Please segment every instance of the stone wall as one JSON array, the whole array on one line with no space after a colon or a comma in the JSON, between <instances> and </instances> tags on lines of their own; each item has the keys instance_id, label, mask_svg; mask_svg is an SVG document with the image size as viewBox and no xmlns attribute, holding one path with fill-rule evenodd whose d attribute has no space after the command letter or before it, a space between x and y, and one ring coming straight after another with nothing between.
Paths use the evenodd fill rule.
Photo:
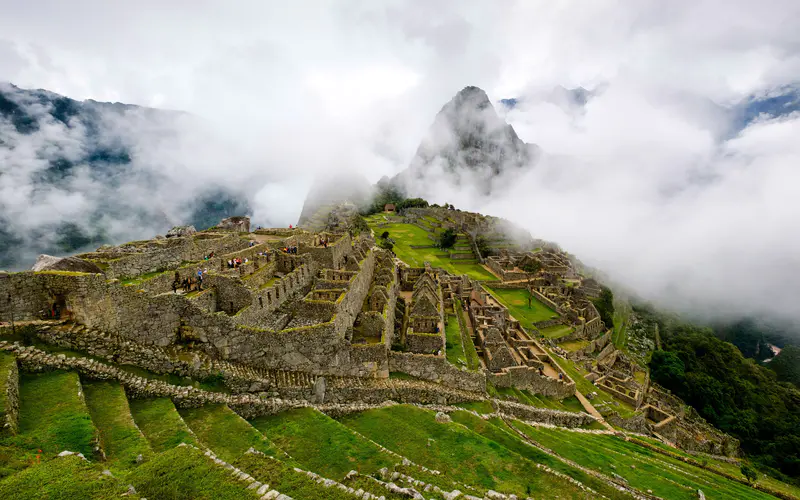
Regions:
<instances>
[{"instance_id":1,"label":"stone wall","mask_svg":"<svg viewBox=\"0 0 800 500\"><path fill-rule=\"evenodd\" d=\"M13 360L10 364L7 375L4 380L0 381L0 390L4 391L5 401L4 407L0 408L0 425L3 425L0 429L0 436L7 436L14 435L18 432L19 409L19 375L16 360Z\"/></svg>"},{"instance_id":2,"label":"stone wall","mask_svg":"<svg viewBox=\"0 0 800 500\"><path fill-rule=\"evenodd\" d=\"M532 291L534 296L540 301L556 312L561 312L557 304L547 297L542 294L538 291L534 289Z\"/></svg>"},{"instance_id":3,"label":"stone wall","mask_svg":"<svg viewBox=\"0 0 800 500\"><path fill-rule=\"evenodd\" d=\"M443 333L414 333L413 329L409 328L406 333L406 346L409 351L413 353L426 354L432 354L443 353L445 348L445 339Z\"/></svg>"},{"instance_id":4,"label":"stone wall","mask_svg":"<svg viewBox=\"0 0 800 500\"><path fill-rule=\"evenodd\" d=\"M588 356L593 353L601 350L611 342L612 332L610 330L603 335L593 340L586 346L573 352L569 352L566 356L570 359L579 359ZM558 339L559 344L563 340Z\"/></svg>"},{"instance_id":5,"label":"stone wall","mask_svg":"<svg viewBox=\"0 0 800 500\"><path fill-rule=\"evenodd\" d=\"M464 390L484 393L486 389L486 375L482 372L473 372L462 370L448 363L444 356L439 356L424 354L403 353L393 351L389 353L389 371L405 373L414 377L430 381L451 387Z\"/></svg>"},{"instance_id":6,"label":"stone wall","mask_svg":"<svg viewBox=\"0 0 800 500\"><path fill-rule=\"evenodd\" d=\"M115 278L132 277L151 272L176 268L186 261L199 261L212 252L219 254L224 254L240 250L248 247L249 242L235 233L217 238L198 238L197 235L187 237L165 240L164 248L129 254L121 253L118 258L105 261L106 267L105 271L108 278Z\"/></svg>"},{"instance_id":7,"label":"stone wall","mask_svg":"<svg viewBox=\"0 0 800 500\"><path fill-rule=\"evenodd\" d=\"M569 428L580 427L596 422L596 418L584 412L568 412L542 408L537 408L509 401L495 400L494 403L498 412L521 420L537 422Z\"/></svg>"},{"instance_id":8,"label":"stone wall","mask_svg":"<svg viewBox=\"0 0 800 500\"><path fill-rule=\"evenodd\" d=\"M528 367L510 367L505 369L500 373L488 373L489 381L497 387L514 387L525 390L529 390L535 394L540 394L559 399L563 399L575 394L575 383L565 375L563 380L559 380L543 375L539 375L538 370Z\"/></svg>"}]
</instances>

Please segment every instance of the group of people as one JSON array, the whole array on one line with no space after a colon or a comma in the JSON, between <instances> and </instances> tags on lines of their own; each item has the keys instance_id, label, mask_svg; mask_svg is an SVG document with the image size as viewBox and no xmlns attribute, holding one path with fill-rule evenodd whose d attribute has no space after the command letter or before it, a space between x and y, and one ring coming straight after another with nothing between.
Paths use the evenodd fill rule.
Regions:
<instances>
[{"instance_id":1,"label":"group of people","mask_svg":"<svg viewBox=\"0 0 800 500\"><path fill-rule=\"evenodd\" d=\"M292 246L290 247L284 247L283 250L284 253L293 254L297 254L298 252L298 247L296 246Z\"/></svg>"},{"instance_id":2,"label":"group of people","mask_svg":"<svg viewBox=\"0 0 800 500\"><path fill-rule=\"evenodd\" d=\"M324 238L320 238L318 241L317 246L321 246L325 248L329 247L328 246L328 238L326 237Z\"/></svg>"},{"instance_id":3,"label":"group of people","mask_svg":"<svg viewBox=\"0 0 800 500\"><path fill-rule=\"evenodd\" d=\"M175 278L172 284L173 293L177 293L178 289L182 289L186 293L193 291L203 291L203 282L208 270L198 268L196 276L187 277L181 280L178 272L175 273Z\"/></svg>"},{"instance_id":4,"label":"group of people","mask_svg":"<svg viewBox=\"0 0 800 500\"><path fill-rule=\"evenodd\" d=\"M237 269L243 264L249 262L247 258L241 259L243 258L233 258L235 259L230 259L228 262L228 268L231 269Z\"/></svg>"}]
</instances>

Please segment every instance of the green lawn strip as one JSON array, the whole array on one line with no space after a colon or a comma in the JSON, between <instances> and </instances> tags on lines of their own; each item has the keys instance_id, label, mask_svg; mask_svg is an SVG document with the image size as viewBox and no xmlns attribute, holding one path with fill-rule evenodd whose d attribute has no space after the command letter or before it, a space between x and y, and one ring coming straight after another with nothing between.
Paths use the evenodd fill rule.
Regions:
<instances>
[{"instance_id":1,"label":"green lawn strip","mask_svg":"<svg viewBox=\"0 0 800 500\"><path fill-rule=\"evenodd\" d=\"M475 261L468 261L450 260L449 254L436 248L429 248L415 249L410 246L430 246L437 243L428 237L429 233L420 227L413 224L392 223L379 228L375 222L367 222L378 236L385 231L389 231L389 237L395 242L394 251L398 258L413 267L423 267L425 262L430 262L432 267L445 269L449 272L457 275L466 274L475 279L482 280L494 280L498 279Z\"/></svg>"},{"instance_id":2,"label":"green lawn strip","mask_svg":"<svg viewBox=\"0 0 800 500\"><path fill-rule=\"evenodd\" d=\"M43 456L53 456L65 450L83 453L88 459L92 457L98 434L82 397L82 390L77 372L56 371L39 374L23 374L20 378L20 397L19 434L2 439L2 444L9 446L17 446L27 450L27 457L34 457L41 448Z\"/></svg>"},{"instance_id":3,"label":"green lawn strip","mask_svg":"<svg viewBox=\"0 0 800 500\"><path fill-rule=\"evenodd\" d=\"M128 491L127 484L116 478L103 474L101 468L75 455L54 458L32 466L0 482L0 498L20 500L48 499L53 500L92 499L118 499ZM140 498L136 495L129 495L125 498Z\"/></svg>"},{"instance_id":4,"label":"green lawn strip","mask_svg":"<svg viewBox=\"0 0 800 500\"><path fill-rule=\"evenodd\" d=\"M454 302L454 306L456 310L457 317L462 336L462 348L463 346L468 369L474 371L479 369L481 365L478 355L471 337L466 327L468 319L466 311L463 310L461 301L457 299Z\"/></svg>"},{"instance_id":5,"label":"green lawn strip","mask_svg":"<svg viewBox=\"0 0 800 500\"><path fill-rule=\"evenodd\" d=\"M131 400L129 404L134 420L149 442L153 450L157 452L165 451L183 443L199 446L198 441L184 421L169 398L158 398L155 399Z\"/></svg>"},{"instance_id":6,"label":"green lawn strip","mask_svg":"<svg viewBox=\"0 0 800 500\"><path fill-rule=\"evenodd\" d=\"M487 421L466 412L457 411L450 414L453 421L461 424L473 431L536 463L542 464L567 475L600 493L610 498L623 498L624 496L614 488L582 471L573 467L554 457L526 443L511 430L504 421L498 418L493 418Z\"/></svg>"},{"instance_id":7,"label":"green lawn strip","mask_svg":"<svg viewBox=\"0 0 800 500\"><path fill-rule=\"evenodd\" d=\"M446 358L448 362L457 367L466 366L466 358L462 344L461 337L461 333L458 321L454 314L449 314L447 317L447 322L445 330L446 336Z\"/></svg>"},{"instance_id":8,"label":"green lawn strip","mask_svg":"<svg viewBox=\"0 0 800 500\"><path fill-rule=\"evenodd\" d=\"M246 489L246 483L235 479L228 469L217 465L199 449L187 447L177 447L159 454L137 468L126 478L142 497L163 500L234 500L259 498L255 491Z\"/></svg>"},{"instance_id":9,"label":"green lawn strip","mask_svg":"<svg viewBox=\"0 0 800 500\"><path fill-rule=\"evenodd\" d=\"M383 497L387 500L408 500L409 496L396 493L392 493L382 485L372 478L368 476L360 475L356 475L343 481L343 484L356 490L361 489L371 493L378 497ZM354 497L350 496L348 497L352 499Z\"/></svg>"},{"instance_id":10,"label":"green lawn strip","mask_svg":"<svg viewBox=\"0 0 800 500\"><path fill-rule=\"evenodd\" d=\"M570 325L554 325L553 326L545 328L539 330L541 334L547 338L556 339L560 338L572 333L573 329ZM585 341L587 346L589 341Z\"/></svg>"},{"instance_id":11,"label":"green lawn strip","mask_svg":"<svg viewBox=\"0 0 800 500\"><path fill-rule=\"evenodd\" d=\"M5 413L7 401L8 383L10 371L16 368L16 357L6 352L0 352L0 416L5 422Z\"/></svg>"},{"instance_id":12,"label":"green lawn strip","mask_svg":"<svg viewBox=\"0 0 800 500\"><path fill-rule=\"evenodd\" d=\"M245 420L225 405L217 404L196 408L182 409L178 410L184 420L200 441L208 447L221 459L227 462L233 462L251 447L268 455L275 456L284 456L278 448Z\"/></svg>"},{"instance_id":13,"label":"green lawn strip","mask_svg":"<svg viewBox=\"0 0 800 500\"><path fill-rule=\"evenodd\" d=\"M349 471L354 470L364 474L371 474L383 467L391 467L399 460L329 417L312 408L301 408L274 415L260 417L252 421L253 425L301 464L301 467L340 482Z\"/></svg>"},{"instance_id":14,"label":"green lawn strip","mask_svg":"<svg viewBox=\"0 0 800 500\"><path fill-rule=\"evenodd\" d=\"M494 409L489 401L474 401L470 402L456 403L455 406L474 411L481 414L489 414L494 412Z\"/></svg>"},{"instance_id":15,"label":"green lawn strip","mask_svg":"<svg viewBox=\"0 0 800 500\"><path fill-rule=\"evenodd\" d=\"M629 484L643 491L650 489L654 494L663 498L678 499L693 499L697 497L696 490L701 489L709 499L718 498L770 498L770 496L748 487L726 479L709 471L690 465L648 449L612 436L591 434L533 427L514 420L513 425L544 446L582 465L599 471L608 475L617 474L625 478Z\"/></svg>"},{"instance_id":16,"label":"green lawn strip","mask_svg":"<svg viewBox=\"0 0 800 500\"><path fill-rule=\"evenodd\" d=\"M534 323L554 318L558 316L554 311L539 301L534 297L531 301L531 307L528 307L529 292L524 289L493 289L485 287L499 302L509 309L510 314L521 323L524 328L531 328Z\"/></svg>"},{"instance_id":17,"label":"green lawn strip","mask_svg":"<svg viewBox=\"0 0 800 500\"><path fill-rule=\"evenodd\" d=\"M533 463L495 442L477 434L457 423L439 423L434 420L434 412L406 405L397 405L342 417L342 422L399 454L406 456L417 463L446 473L455 480L485 490L492 489L501 492L540 497L566 496L575 498L588 497L577 487L566 481L546 473L536 467Z\"/></svg>"},{"instance_id":18,"label":"green lawn strip","mask_svg":"<svg viewBox=\"0 0 800 500\"><path fill-rule=\"evenodd\" d=\"M660 449L669 454L676 455L701 463L705 463L706 467L729 475L735 477L743 477L740 469L741 465L738 463L731 463L713 458L705 455L693 455L685 452L679 449L668 445L654 438L636 435L631 442L642 441L649 445ZM800 499L800 488L796 486L783 482L776 478L764 474L760 474L757 483L794 497Z\"/></svg>"},{"instance_id":19,"label":"green lawn strip","mask_svg":"<svg viewBox=\"0 0 800 500\"><path fill-rule=\"evenodd\" d=\"M233 465L248 473L259 481L271 485L269 487L293 498L302 499L339 500L352 500L353 496L335 487L327 487L317 483L304 473L295 471L293 467L279 460L261 455L249 453L239 458Z\"/></svg>"},{"instance_id":20,"label":"green lawn strip","mask_svg":"<svg viewBox=\"0 0 800 500\"><path fill-rule=\"evenodd\" d=\"M107 458L123 469L127 469L137 464L137 455L148 459L152 452L146 439L133 420L124 390L119 383L107 381L96 382L83 383L86 403L93 421L100 433L101 444Z\"/></svg>"}]
</instances>

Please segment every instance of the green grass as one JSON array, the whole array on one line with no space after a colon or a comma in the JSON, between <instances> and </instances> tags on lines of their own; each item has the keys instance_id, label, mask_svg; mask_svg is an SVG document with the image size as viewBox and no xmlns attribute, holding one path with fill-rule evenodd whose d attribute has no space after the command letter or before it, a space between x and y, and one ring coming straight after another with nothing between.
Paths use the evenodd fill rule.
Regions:
<instances>
[{"instance_id":1,"label":"green grass","mask_svg":"<svg viewBox=\"0 0 800 500\"><path fill-rule=\"evenodd\" d=\"M587 340L576 340L572 341L566 342L559 344L560 347L569 352L573 352L588 346L590 342Z\"/></svg>"},{"instance_id":2,"label":"green grass","mask_svg":"<svg viewBox=\"0 0 800 500\"><path fill-rule=\"evenodd\" d=\"M610 435L597 435L534 427L514 420L513 425L539 443L580 464L608 475L617 474L627 480L629 484L643 491L652 490L654 494L663 498L676 499L697 499L697 489L702 490L708 499L752 499L773 498L768 495L715 474Z\"/></svg>"},{"instance_id":3,"label":"green grass","mask_svg":"<svg viewBox=\"0 0 800 500\"><path fill-rule=\"evenodd\" d=\"M353 500L353 496L335 487L326 487L317 483L303 473L297 472L289 465L276 459L255 454L245 454L233 465L245 471L258 480L271 486L269 487L295 499L344 500Z\"/></svg>"},{"instance_id":4,"label":"green grass","mask_svg":"<svg viewBox=\"0 0 800 500\"><path fill-rule=\"evenodd\" d=\"M220 458L228 462L233 462L251 447L268 455L277 456L282 454L272 443L246 421L225 405L207 405L199 408L180 409L179 413L201 442L207 446Z\"/></svg>"},{"instance_id":5,"label":"green grass","mask_svg":"<svg viewBox=\"0 0 800 500\"><path fill-rule=\"evenodd\" d=\"M481 365L480 360L471 337L466 327L468 319L467 313L463 310L461 301L457 299L454 302L454 306L458 315L459 325L463 340L462 344L467 364L468 369L474 371L479 369Z\"/></svg>"},{"instance_id":6,"label":"green grass","mask_svg":"<svg viewBox=\"0 0 800 500\"><path fill-rule=\"evenodd\" d=\"M453 421L462 424L474 432L483 436L503 446L509 450L535 463L540 463L565 474L606 496L610 498L627 498L615 489L607 485L603 482L576 468L572 467L558 459L528 444L515 434L504 421L498 418L493 418L489 420L484 420L466 412L457 411L450 414Z\"/></svg>"},{"instance_id":7,"label":"green grass","mask_svg":"<svg viewBox=\"0 0 800 500\"><path fill-rule=\"evenodd\" d=\"M527 290L523 289L493 289L485 287L499 302L509 309L510 314L521 323L524 328L528 328L532 327L534 323L558 317L557 313L539 301L534 297L531 302L531 307L528 307L528 301L529 295Z\"/></svg>"},{"instance_id":8,"label":"green grass","mask_svg":"<svg viewBox=\"0 0 800 500\"><path fill-rule=\"evenodd\" d=\"M399 460L383 451L372 443L353 433L338 422L312 408L301 408L275 415L260 417L251 422L254 426L268 436L279 446L307 469L334 480L341 480L351 469L365 474L370 474L383 467L390 467Z\"/></svg>"},{"instance_id":9,"label":"green grass","mask_svg":"<svg viewBox=\"0 0 800 500\"><path fill-rule=\"evenodd\" d=\"M461 339L461 332L457 318L454 314L447 315L447 322L445 330L446 336L446 358L448 362L457 367L466 366L466 358Z\"/></svg>"},{"instance_id":10,"label":"green grass","mask_svg":"<svg viewBox=\"0 0 800 500\"><path fill-rule=\"evenodd\" d=\"M7 401L8 381L9 372L13 369L17 359L11 354L4 352L0 352L0 415L4 418Z\"/></svg>"},{"instance_id":11,"label":"green grass","mask_svg":"<svg viewBox=\"0 0 800 500\"><path fill-rule=\"evenodd\" d=\"M127 478L141 496L153 499L166 500L181 500L185 499L202 500L226 500L257 499L258 497L254 490L246 490L246 483L234 479L228 470L215 464L199 450L191 447L178 447L159 454L133 471Z\"/></svg>"},{"instance_id":12,"label":"green grass","mask_svg":"<svg viewBox=\"0 0 800 500\"><path fill-rule=\"evenodd\" d=\"M137 285L161 275L171 271L167 270L161 270L163 271L158 271L146 273L135 277L130 277L120 280L120 285Z\"/></svg>"},{"instance_id":13,"label":"green grass","mask_svg":"<svg viewBox=\"0 0 800 500\"><path fill-rule=\"evenodd\" d=\"M183 420L169 398L158 398L156 399L130 400L130 408L134 420L149 442L152 449L157 452L165 451L183 443L199 446L198 441Z\"/></svg>"},{"instance_id":14,"label":"green grass","mask_svg":"<svg viewBox=\"0 0 800 500\"><path fill-rule=\"evenodd\" d=\"M55 455L65 450L80 452L88 458L92 457L94 445L98 435L84 401L79 395L82 391L77 373L57 371L40 374L25 374L20 377L20 426L18 435L4 439L3 444L10 446L18 446L28 451L28 456L33 456L41 448L44 457Z\"/></svg>"},{"instance_id":15,"label":"green grass","mask_svg":"<svg viewBox=\"0 0 800 500\"><path fill-rule=\"evenodd\" d=\"M494 412L491 402L487 401L474 401L472 402L457 403L455 406L474 411L481 414L490 414Z\"/></svg>"},{"instance_id":16,"label":"green grass","mask_svg":"<svg viewBox=\"0 0 800 500\"><path fill-rule=\"evenodd\" d=\"M117 382L104 381L83 384L87 406L93 422L100 432L101 444L107 458L120 468L125 469L135 466L138 454L143 458L149 458L151 452L148 442L136 425L133 420L125 393L121 385Z\"/></svg>"},{"instance_id":17,"label":"green grass","mask_svg":"<svg viewBox=\"0 0 800 500\"><path fill-rule=\"evenodd\" d=\"M445 472L453 479L486 490L491 489L506 493L514 493L521 496L584 498L590 497L572 484L537 469L534 464L492 440L478 434L457 423L436 423L433 412L411 406L399 405L346 416L341 421L395 452L403 455L421 465Z\"/></svg>"},{"instance_id":18,"label":"green grass","mask_svg":"<svg viewBox=\"0 0 800 500\"><path fill-rule=\"evenodd\" d=\"M435 245L436 242L428 237L428 232L418 226L412 224L392 223L382 227L378 227L375 219L367 218L367 222L378 236L385 231L389 231L389 237L395 241L394 251L398 258L413 267L423 267L425 262L429 262L433 268L441 268L455 275L468 274L471 278L479 280L496 281L496 277L475 261L459 261L450 259L449 254L437 248L414 249L410 246L426 246Z\"/></svg>"},{"instance_id":19,"label":"green grass","mask_svg":"<svg viewBox=\"0 0 800 500\"><path fill-rule=\"evenodd\" d=\"M573 329L570 325L554 325L549 327L538 330L547 338L555 339L560 338L572 333Z\"/></svg>"},{"instance_id":20,"label":"green grass","mask_svg":"<svg viewBox=\"0 0 800 500\"><path fill-rule=\"evenodd\" d=\"M52 459L24 470L0 482L0 498L20 500L33 500L46 499L53 500L92 499L119 499L129 488L118 479L105 475L95 466L76 456L66 456ZM139 498L136 494L125 498Z\"/></svg>"}]
</instances>

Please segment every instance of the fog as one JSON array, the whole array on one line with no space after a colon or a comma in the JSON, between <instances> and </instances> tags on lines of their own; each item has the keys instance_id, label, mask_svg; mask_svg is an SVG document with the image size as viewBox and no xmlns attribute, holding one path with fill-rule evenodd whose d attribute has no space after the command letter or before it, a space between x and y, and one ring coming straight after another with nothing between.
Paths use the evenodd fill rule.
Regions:
<instances>
[{"instance_id":1,"label":"fog","mask_svg":"<svg viewBox=\"0 0 800 500\"><path fill-rule=\"evenodd\" d=\"M786 85L797 85L800 68L800 3L789 1L700 1L689 4L648 1L550 2L529 1L475 2L373 1L310 2L202 1L183 6L147 0L128 5L97 1L51 2L0 2L0 79L27 88L43 88L77 99L115 101L187 112L166 125L169 132L125 118L123 135L135 147L138 176L112 195L157 208L171 222L181 220L188 200L178 193L205 186L228 186L249 199L255 225L289 225L297 222L306 192L317 174L351 170L373 182L406 169L438 110L467 84L482 87L523 141L541 146L542 159L521 178L508 179L487 198L465 177L458 186L435 170L414 188L430 200L508 218L542 239L551 240L642 296L681 309L718 317L766 313L799 321L800 237L795 229L800 218L800 115L758 120L737 131L727 110L750 96L766 95ZM29 181L49 143L66 151L81 146L75 131L53 125L36 138L21 138L11 153L7 142L0 145L2 205L16 220L41 221L59 214L80 214L109 192L91 188L32 196ZM585 106L566 106L549 98L552 89L580 87L594 91ZM522 99L513 110L503 110L496 101L511 97ZM151 231L120 222L120 234ZM159 189L146 188L154 176Z\"/></svg>"}]
</instances>

